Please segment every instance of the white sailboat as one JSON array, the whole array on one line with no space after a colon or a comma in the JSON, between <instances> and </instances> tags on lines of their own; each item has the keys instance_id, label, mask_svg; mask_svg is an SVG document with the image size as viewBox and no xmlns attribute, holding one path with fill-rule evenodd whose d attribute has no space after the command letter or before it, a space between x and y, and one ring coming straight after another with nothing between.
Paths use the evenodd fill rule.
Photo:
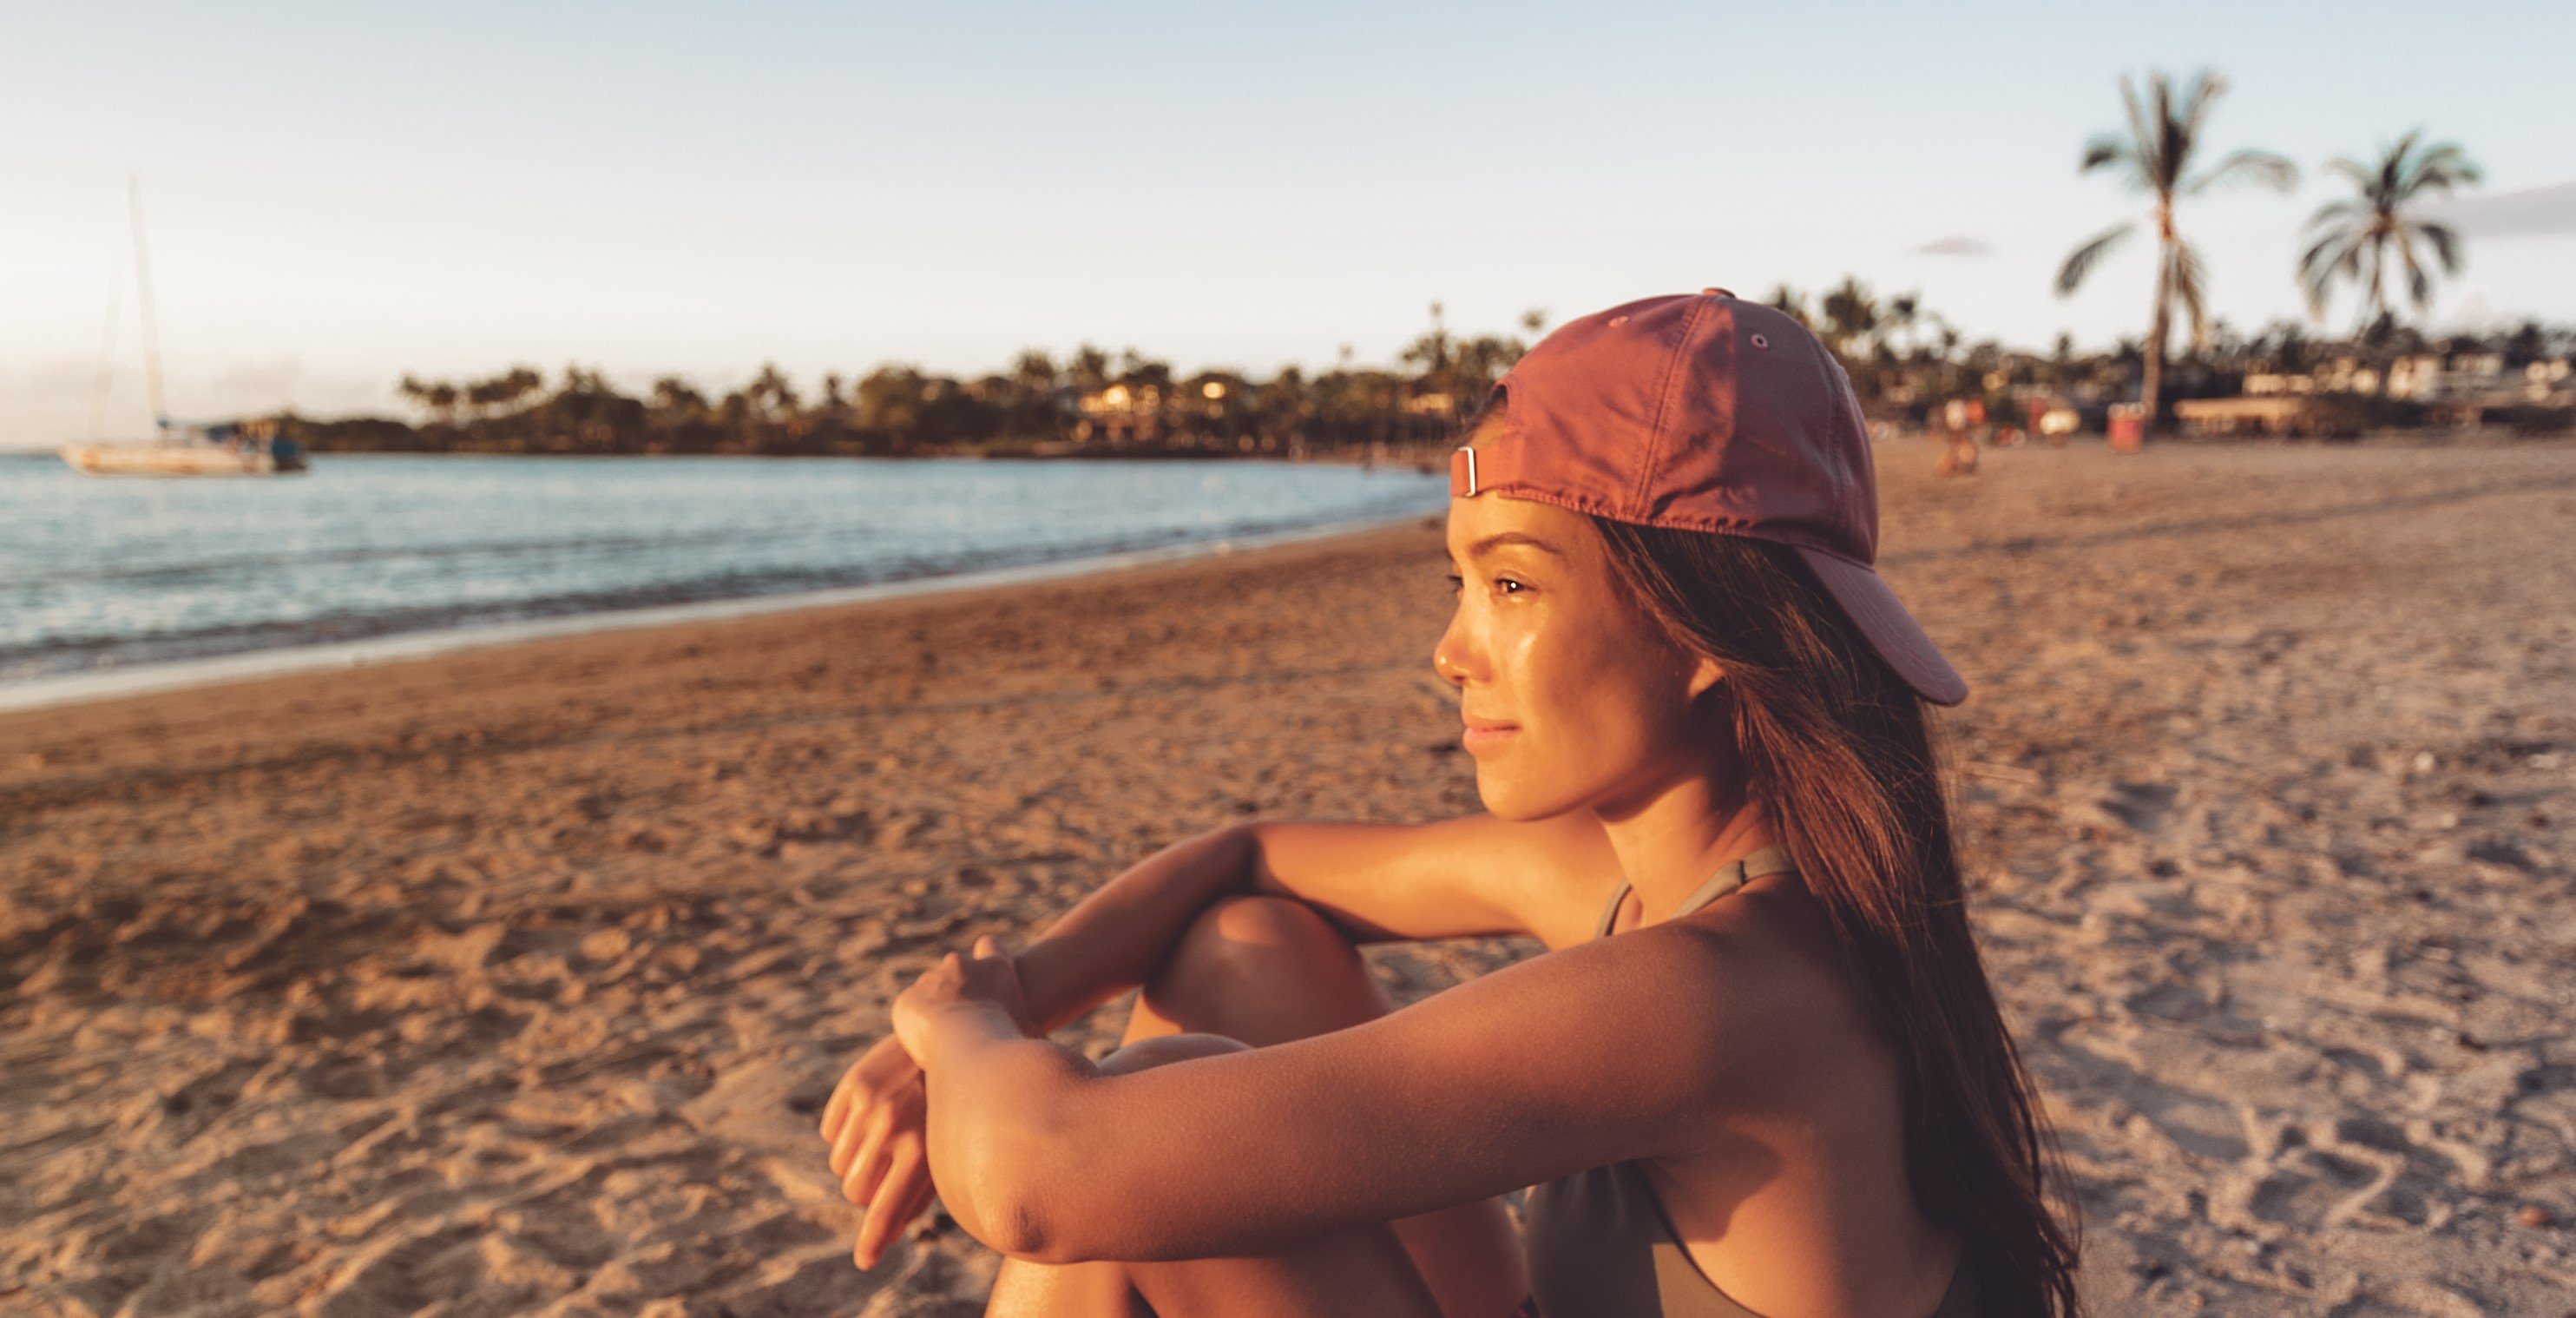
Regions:
<instances>
[{"instance_id":1,"label":"white sailboat","mask_svg":"<svg viewBox=\"0 0 2576 1318\"><path fill-rule=\"evenodd\" d=\"M299 444L278 434L276 422L268 419L200 424L174 422L168 415L164 400L138 179L128 176L141 328L144 341L147 382L157 435L150 442L67 445L57 451L73 469L92 475L274 475L305 470L307 465Z\"/></svg>"}]
</instances>

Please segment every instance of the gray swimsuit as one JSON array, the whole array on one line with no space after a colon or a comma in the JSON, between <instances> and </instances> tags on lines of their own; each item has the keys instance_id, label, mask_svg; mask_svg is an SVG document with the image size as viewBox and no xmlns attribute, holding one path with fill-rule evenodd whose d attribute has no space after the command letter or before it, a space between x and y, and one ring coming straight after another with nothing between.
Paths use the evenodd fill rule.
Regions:
<instances>
[{"instance_id":1,"label":"gray swimsuit","mask_svg":"<svg viewBox=\"0 0 2576 1318\"><path fill-rule=\"evenodd\" d=\"M1520 1312L1533 1318L1760 1318L1709 1282L1678 1243L1639 1163L1622 1161L1531 1188L1524 1209L1524 1237L1534 1294ZM1766 848L1727 867L1689 898L1674 916L1688 915L1756 878L1796 869L1784 850ZM1976 1311L1976 1281L1963 1260L1931 1318L1970 1318ZM1601 917L1595 938L1609 936L1629 887L1622 881Z\"/></svg>"}]
</instances>

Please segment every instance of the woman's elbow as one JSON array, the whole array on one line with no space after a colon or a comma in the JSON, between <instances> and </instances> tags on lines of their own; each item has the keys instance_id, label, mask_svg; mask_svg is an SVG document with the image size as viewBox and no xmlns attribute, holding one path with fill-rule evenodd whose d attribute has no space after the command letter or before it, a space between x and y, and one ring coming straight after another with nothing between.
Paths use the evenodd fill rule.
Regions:
<instances>
[{"instance_id":1,"label":"woman's elbow","mask_svg":"<svg viewBox=\"0 0 2576 1318\"><path fill-rule=\"evenodd\" d=\"M1083 1217L1061 1205L1050 1204L1048 1196L1031 1188L991 1187L964 1213L950 1212L969 1235L1005 1257L1052 1266L1089 1262L1105 1257L1104 1242L1082 1229Z\"/></svg>"},{"instance_id":2,"label":"woman's elbow","mask_svg":"<svg viewBox=\"0 0 2576 1318\"><path fill-rule=\"evenodd\" d=\"M1013 1121L1001 1129L992 1128L947 1159L934 1158L934 1178L951 1217L968 1235L1005 1256L1053 1265L1090 1260L1080 1252L1095 1243L1081 1227L1091 1215L1081 1202L1079 1176L1064 1164L1065 1139L1048 1134L1044 1123Z\"/></svg>"},{"instance_id":3,"label":"woman's elbow","mask_svg":"<svg viewBox=\"0 0 2576 1318\"><path fill-rule=\"evenodd\" d=\"M1005 1198L997 1202L976 1201L973 1207L961 1213L952 1207L951 1214L966 1233L1003 1256L1030 1262L1056 1264L1078 1261L1059 1257L1057 1243L1021 1201Z\"/></svg>"}]
</instances>

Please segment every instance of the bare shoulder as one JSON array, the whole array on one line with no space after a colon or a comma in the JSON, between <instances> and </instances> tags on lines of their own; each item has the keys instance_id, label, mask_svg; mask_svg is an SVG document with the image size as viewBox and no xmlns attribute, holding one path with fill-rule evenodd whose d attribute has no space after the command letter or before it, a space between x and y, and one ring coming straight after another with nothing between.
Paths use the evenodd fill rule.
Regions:
<instances>
[{"instance_id":1,"label":"bare shoulder","mask_svg":"<svg viewBox=\"0 0 2576 1318\"><path fill-rule=\"evenodd\" d=\"M1650 1044L1676 1050L1706 1083L1702 1098L1717 1110L1805 1108L1817 1093L1885 1065L1887 1052L1822 906L1793 879L1760 881L1700 912L1606 939L1604 951L1616 949L1620 975L1648 980L1693 1003L1696 1009L1659 1030Z\"/></svg>"},{"instance_id":2,"label":"bare shoulder","mask_svg":"<svg viewBox=\"0 0 2576 1318\"><path fill-rule=\"evenodd\" d=\"M1598 909L1585 916L1587 937L1435 996L1399 1015L1455 1007L1508 1022L1530 1053L1511 1064L1522 1075L1561 1070L1578 1077L1620 1076L1621 1084L1655 1092L1665 1110L1700 1113L1794 1105L1832 1077L1852 1052L1867 1051L1876 1039L1862 998L1819 905L1793 882L1758 886L1698 913L1601 938L1587 936Z\"/></svg>"}]
</instances>

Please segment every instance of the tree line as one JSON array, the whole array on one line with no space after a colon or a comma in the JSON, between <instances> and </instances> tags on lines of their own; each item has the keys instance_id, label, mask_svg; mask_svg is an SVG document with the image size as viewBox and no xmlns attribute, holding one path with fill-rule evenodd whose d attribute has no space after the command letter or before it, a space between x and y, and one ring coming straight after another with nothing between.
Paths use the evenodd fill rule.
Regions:
<instances>
[{"instance_id":1,"label":"tree line","mask_svg":"<svg viewBox=\"0 0 2576 1318\"><path fill-rule=\"evenodd\" d=\"M1843 365L1868 416L1920 428L1949 401L1976 401L2001 424L2019 424L2034 400L2078 411L2087 429L2101 430L2110 404L2138 398L2152 353L2140 338L2122 338L2105 350L2080 353L2063 333L2047 352L2009 347L1992 338L1972 339L1914 293L1882 294L1853 276L1817 295L1778 285L1767 300L1813 330ZM2333 419L2350 433L2439 422L2443 408L2388 395L2389 364L2418 355L2491 356L2508 382L2533 363L2576 362L2576 327L2529 320L2507 331L2434 337L2382 310L2348 335L2320 335L2310 323L2285 318L2245 331L2216 316L2199 323L2184 352L2156 362L2159 403L2241 394L2252 376L2307 376L2341 363L2372 369L2374 392L2337 398ZM2487 410L2520 427L2564 429L2567 409L2559 407Z\"/></svg>"},{"instance_id":2,"label":"tree line","mask_svg":"<svg viewBox=\"0 0 2576 1318\"><path fill-rule=\"evenodd\" d=\"M1102 452L1154 455L1257 454L1293 456L1433 446L1448 437L1547 324L1544 312L1524 313L1517 333L1457 334L1435 302L1429 326L1384 366L1354 365L1347 347L1335 368L1314 373L1289 365L1262 379L1224 368L1183 373L1165 359L1085 345L1062 358L1038 348L1024 351L1004 370L973 376L942 375L894 362L858 375L826 373L809 392L772 363L738 388L715 393L681 376L662 376L640 394L625 392L599 371L571 365L552 381L524 364L484 378L455 381L404 377L397 390L425 418L417 423L383 417L330 421L283 417L286 433L316 450L484 453L851 455Z\"/></svg>"},{"instance_id":3,"label":"tree line","mask_svg":"<svg viewBox=\"0 0 2576 1318\"><path fill-rule=\"evenodd\" d=\"M594 369L570 365L551 380L527 365L460 382L406 377L398 388L425 420L280 418L285 432L315 450L535 454L716 454L802 456L1079 453L1148 456L1416 456L1445 444L1546 322L1537 311L1523 317L1520 334L1453 335L1434 310L1434 323L1385 366L1340 365L1313 374L1289 365L1262 379L1227 369L1182 374L1164 359L1085 346L1062 358L1032 348L1001 372L956 377L891 363L854 377L827 373L808 391L773 364L739 387L716 393L673 375L631 394ZM1815 294L1781 284L1766 300L1809 326L1843 364L1867 413L1906 426L1953 399L1977 399L1994 418L2018 418L2033 397L2080 409L2094 429L2108 403L2136 397L2151 357L2144 341L2126 338L2103 350L2078 353L2068 335L2044 352L1971 337L1914 292L1882 292L1854 276ZM2158 364L2160 401L2237 394L2249 374L2305 374L2340 358L2381 363L2428 351L2496 354L2514 372L2530 363L2576 359L2576 328L2529 322L2507 332L2434 339L2382 312L2350 336L2323 336L2290 319L2247 332L2210 317L2181 354ZM2424 410L2388 400L2365 409L2369 425L2409 425Z\"/></svg>"}]
</instances>

